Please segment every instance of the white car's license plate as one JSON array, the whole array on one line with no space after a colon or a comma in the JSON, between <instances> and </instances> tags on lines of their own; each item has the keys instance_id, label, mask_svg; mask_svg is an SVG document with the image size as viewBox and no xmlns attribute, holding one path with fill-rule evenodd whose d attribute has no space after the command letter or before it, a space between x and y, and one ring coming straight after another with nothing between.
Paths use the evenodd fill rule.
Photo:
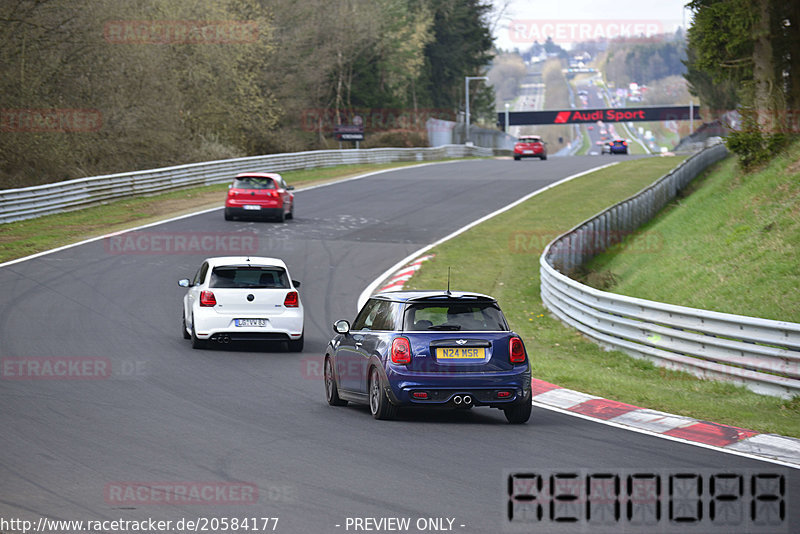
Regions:
<instances>
[{"instance_id":1,"label":"white car's license plate","mask_svg":"<svg viewBox=\"0 0 800 534\"><path fill-rule=\"evenodd\" d=\"M262 206L258 205L245 205L242 207L246 210L260 210Z\"/></svg>"},{"instance_id":2,"label":"white car's license plate","mask_svg":"<svg viewBox=\"0 0 800 534\"><path fill-rule=\"evenodd\" d=\"M268 319L236 319L234 324L238 327L266 327L268 323Z\"/></svg>"}]
</instances>

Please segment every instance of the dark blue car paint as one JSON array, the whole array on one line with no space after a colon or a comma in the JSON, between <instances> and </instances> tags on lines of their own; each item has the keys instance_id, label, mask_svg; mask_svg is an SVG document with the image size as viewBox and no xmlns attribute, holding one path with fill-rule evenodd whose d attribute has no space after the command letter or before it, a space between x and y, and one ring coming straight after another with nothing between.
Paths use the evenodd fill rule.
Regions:
<instances>
[{"instance_id":1,"label":"dark blue car paint","mask_svg":"<svg viewBox=\"0 0 800 534\"><path fill-rule=\"evenodd\" d=\"M366 402L370 369L377 368L388 397L396 406L453 406L452 400L455 395L471 395L476 406L491 406L501 408L517 403L530 402L531 372L527 357L523 363L515 364L510 363L509 345L511 338L517 336L512 330L463 332L447 330L441 331L380 331L360 330L336 335L330 342L325 356L331 358L340 398L356 402ZM444 341L446 346L448 341L485 345L486 357L479 362L468 360L438 361L432 353L431 343ZM410 341L412 359L409 364L394 364L390 358L391 343L398 337L405 337ZM420 294L405 292L378 297L407 303ZM425 391L431 393L426 401L411 398L412 391ZM497 398L497 391L513 392L509 398Z\"/></svg>"}]
</instances>

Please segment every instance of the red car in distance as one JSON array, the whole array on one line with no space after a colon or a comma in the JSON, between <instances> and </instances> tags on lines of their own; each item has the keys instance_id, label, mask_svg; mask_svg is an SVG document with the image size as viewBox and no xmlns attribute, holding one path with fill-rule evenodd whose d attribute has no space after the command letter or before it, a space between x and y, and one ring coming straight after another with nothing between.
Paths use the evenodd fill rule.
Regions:
<instances>
[{"instance_id":1,"label":"red car in distance","mask_svg":"<svg viewBox=\"0 0 800 534\"><path fill-rule=\"evenodd\" d=\"M236 176L229 188L225 203L224 214L225 220L232 220L236 218L273 218L282 222L293 217L294 199L293 186L288 186L280 175L276 173L243 173Z\"/></svg>"},{"instance_id":2,"label":"red car in distance","mask_svg":"<svg viewBox=\"0 0 800 534\"><path fill-rule=\"evenodd\" d=\"M526 157L537 157L543 160L547 160L547 152L546 145L539 136L528 136L524 137L520 137L514 147L514 160L519 160Z\"/></svg>"}]
</instances>

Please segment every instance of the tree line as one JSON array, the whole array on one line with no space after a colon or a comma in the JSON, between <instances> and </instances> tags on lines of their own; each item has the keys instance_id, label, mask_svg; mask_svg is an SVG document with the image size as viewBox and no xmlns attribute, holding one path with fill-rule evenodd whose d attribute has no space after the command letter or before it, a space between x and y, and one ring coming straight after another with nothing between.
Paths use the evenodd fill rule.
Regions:
<instances>
[{"instance_id":1,"label":"tree line","mask_svg":"<svg viewBox=\"0 0 800 534\"><path fill-rule=\"evenodd\" d=\"M0 6L0 188L17 187L91 175L238 156L335 147L331 128L360 114L367 122L368 141L379 144L381 130L415 131L419 143L427 116L453 119L464 104L464 75L482 75L491 59L492 41L488 19L492 4L487 0L202 0L91 0L16 0ZM494 121L494 98L490 87L473 83L471 111Z\"/></svg>"},{"instance_id":2,"label":"tree line","mask_svg":"<svg viewBox=\"0 0 800 534\"><path fill-rule=\"evenodd\" d=\"M767 159L800 134L800 2L781 0L693 0L688 4L694 13L693 23L688 33L687 72L686 76L693 94L700 97L702 105L719 117L727 110L738 110L742 119L741 124L728 138L728 146L739 155L740 161L747 166Z\"/></svg>"}]
</instances>

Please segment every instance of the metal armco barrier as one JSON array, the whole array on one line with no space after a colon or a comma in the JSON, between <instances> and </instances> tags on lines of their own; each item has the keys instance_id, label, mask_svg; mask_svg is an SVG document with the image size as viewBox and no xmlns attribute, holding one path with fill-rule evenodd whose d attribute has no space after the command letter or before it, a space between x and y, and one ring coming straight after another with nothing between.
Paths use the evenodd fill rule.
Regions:
<instances>
[{"instance_id":1,"label":"metal armco barrier","mask_svg":"<svg viewBox=\"0 0 800 534\"><path fill-rule=\"evenodd\" d=\"M548 245L540 258L541 294L544 305L558 318L604 347L623 351L635 357L648 359L661 366L690 372L700 377L725 380L743 384L755 392L787 398L800 394L800 324L716 312L672 305L600 291L573 280L568 275L599 253L620 242L622 236L628 235L657 214L683 188L709 165L723 158L728 151L717 139L711 146L696 154L640 193L611 207L560 236Z\"/></svg>"},{"instance_id":2,"label":"metal armco barrier","mask_svg":"<svg viewBox=\"0 0 800 534\"><path fill-rule=\"evenodd\" d=\"M380 148L374 149L313 151L249 157L191 164L141 171L84 178L25 188L0 190L0 224L74 209L131 196L151 194L183 187L209 185L231 181L235 174L242 172L276 172L353 164L365 164L410 161L430 161L451 158L474 157L489 157L493 155L493 149L460 145L448 145L432 148Z\"/></svg>"}]
</instances>

